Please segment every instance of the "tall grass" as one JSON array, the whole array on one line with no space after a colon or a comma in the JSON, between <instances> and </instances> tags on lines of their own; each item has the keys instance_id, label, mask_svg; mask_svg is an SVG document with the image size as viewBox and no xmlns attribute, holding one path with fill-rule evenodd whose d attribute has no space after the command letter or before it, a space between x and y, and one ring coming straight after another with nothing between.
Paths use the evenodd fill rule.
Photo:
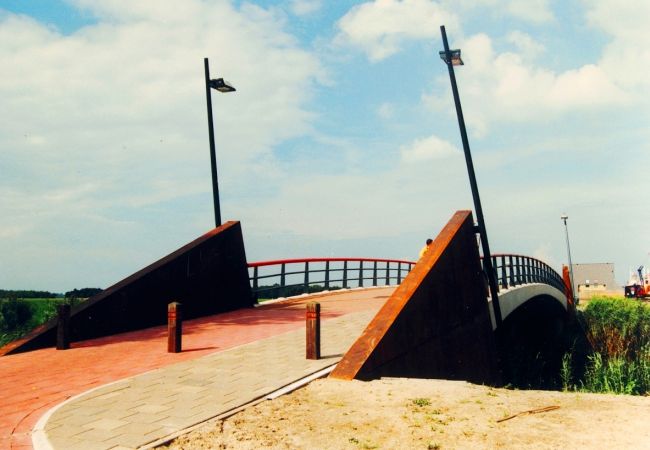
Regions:
<instances>
[{"instance_id":1,"label":"tall grass","mask_svg":"<svg viewBox=\"0 0 650 450\"><path fill-rule=\"evenodd\" d=\"M561 378L564 390L574 389L590 392L642 395L650 393L650 307L638 300L612 297L598 297L592 299L587 307L577 316L592 350L584 361L584 367L578 367L570 354L566 354L562 361Z\"/></svg>"}]
</instances>

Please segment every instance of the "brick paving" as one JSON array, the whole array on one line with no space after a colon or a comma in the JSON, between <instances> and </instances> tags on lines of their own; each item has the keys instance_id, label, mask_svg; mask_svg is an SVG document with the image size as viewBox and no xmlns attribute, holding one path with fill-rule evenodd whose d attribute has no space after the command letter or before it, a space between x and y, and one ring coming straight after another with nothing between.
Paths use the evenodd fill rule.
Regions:
<instances>
[{"instance_id":1,"label":"brick paving","mask_svg":"<svg viewBox=\"0 0 650 450\"><path fill-rule=\"evenodd\" d=\"M45 349L0 358L0 387L4 393L0 411L0 449L32 449L31 432L41 416L65 400L94 388L100 388L72 400L55 410L44 425L44 434L56 448L132 448L157 439L257 398L303 376L335 363L389 296L393 288L379 288L308 297L184 322L183 353L171 354L166 352L166 326L76 343L67 351ZM304 360L304 303L313 300L321 301L323 322L322 337L324 359L315 362ZM233 392L223 391L230 385ZM136 400L141 394L145 400Z\"/></svg>"}]
</instances>

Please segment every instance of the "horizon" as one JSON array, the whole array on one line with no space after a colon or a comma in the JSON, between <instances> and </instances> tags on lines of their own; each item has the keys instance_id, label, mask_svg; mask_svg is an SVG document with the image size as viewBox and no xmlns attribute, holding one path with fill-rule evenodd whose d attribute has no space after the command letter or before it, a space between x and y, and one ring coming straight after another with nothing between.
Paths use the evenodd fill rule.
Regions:
<instances>
[{"instance_id":1,"label":"horizon","mask_svg":"<svg viewBox=\"0 0 650 450\"><path fill-rule=\"evenodd\" d=\"M212 77L230 80L238 92L212 95L222 219L241 221L248 261L308 257L372 257L414 260L427 237L435 237L456 210L474 209L447 70L437 53L443 48L439 27L445 24L450 48L460 48L465 65L455 70L492 253L518 253L541 259L558 271L568 262L562 214L567 214L573 264L613 263L616 281L624 286L631 270L650 265L650 237L643 237L650 215L642 200L648 188L644 172L649 165L650 69L650 3L630 0L548 1L481 0L477 1L384 0L329 3L321 0L227 1L187 0L181 7L170 1L83 0L7 1L0 4L0 53L3 64L0 113L0 289L63 292L90 286L109 287L214 227L203 62L208 56Z\"/></svg>"}]
</instances>

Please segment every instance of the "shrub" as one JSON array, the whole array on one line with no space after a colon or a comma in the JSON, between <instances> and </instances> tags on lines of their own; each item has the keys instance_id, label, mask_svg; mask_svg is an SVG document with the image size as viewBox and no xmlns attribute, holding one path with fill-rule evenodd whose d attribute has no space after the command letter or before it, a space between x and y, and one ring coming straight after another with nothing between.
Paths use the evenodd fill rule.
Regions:
<instances>
[{"instance_id":1,"label":"shrub","mask_svg":"<svg viewBox=\"0 0 650 450\"><path fill-rule=\"evenodd\" d=\"M608 358L622 357L628 360L636 359L643 349L650 344L650 309L641 302L624 298L606 297L600 297L592 299L580 317L587 337L594 351Z\"/></svg>"},{"instance_id":2,"label":"shrub","mask_svg":"<svg viewBox=\"0 0 650 450\"><path fill-rule=\"evenodd\" d=\"M23 300L9 299L0 301L0 315L2 316L2 320L0 323L2 327L1 331L11 331L17 328L20 328L28 324L32 317L32 311L28 304Z\"/></svg>"},{"instance_id":3,"label":"shrub","mask_svg":"<svg viewBox=\"0 0 650 450\"><path fill-rule=\"evenodd\" d=\"M599 297L593 299L578 317L592 349L581 368L583 376L575 377L570 354L564 356L561 376L563 387L567 389L572 386L588 392L644 395L650 392L650 308L645 304L636 300L611 297ZM572 377L579 378L577 384L571 384Z\"/></svg>"}]
</instances>

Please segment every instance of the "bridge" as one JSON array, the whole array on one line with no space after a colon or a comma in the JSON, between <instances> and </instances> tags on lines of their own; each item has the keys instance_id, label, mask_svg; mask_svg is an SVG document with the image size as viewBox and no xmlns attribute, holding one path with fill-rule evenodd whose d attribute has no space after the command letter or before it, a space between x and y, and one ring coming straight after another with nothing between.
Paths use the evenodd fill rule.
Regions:
<instances>
[{"instance_id":1,"label":"bridge","mask_svg":"<svg viewBox=\"0 0 650 450\"><path fill-rule=\"evenodd\" d=\"M290 259L247 263L239 222L228 222L73 308L69 326L72 340L91 339L167 323L167 304L172 301L182 301L185 318L190 319L253 306L259 299L330 290L396 285L396 290L341 363L342 368L355 357L354 369L343 377L371 376L387 361L375 361L375 368L366 374L361 368L373 352L392 358L391 366L413 367L406 372L411 375L439 376L487 381L497 372L494 337L507 332L499 330L483 264L478 249L471 211L459 211L454 215L419 261L369 258L318 258ZM503 323L523 322L550 323L558 318L570 316L573 306L567 275L561 276L545 263L532 257L510 254L494 254L491 261L498 287L498 297ZM54 319L20 339L0 349L0 356L56 345L58 321ZM458 365L463 358L469 360L476 356L485 366L471 375ZM403 360L404 356L423 346L437 349L426 358L416 357L417 363ZM440 359L443 347L465 356L454 363ZM432 371L423 366L438 368Z\"/></svg>"},{"instance_id":2,"label":"bridge","mask_svg":"<svg viewBox=\"0 0 650 450\"><path fill-rule=\"evenodd\" d=\"M255 361L262 352L242 345L260 339L260 348L283 346L295 371L282 367L283 378L264 384L275 389L285 386L287 378L330 373L330 377L342 379L371 379L384 376L459 379L497 385L508 368L498 367L498 359L509 352L513 343L537 351L533 344L541 344L545 349L572 314L573 306L566 272L561 276L543 262L523 255L497 254L492 256L503 321L497 326L478 247L471 212L461 210L454 215L419 261L364 258L307 258L247 263L239 223L230 221L132 275L73 309L69 322L73 345L71 352L42 351L56 344L58 324L56 318L19 340L0 349L0 354L12 355L4 366L6 402L0 413L12 414L0 426L10 445L29 436L32 428L57 448L65 448L65 436L56 437L54 424L68 416L65 408L56 407L35 425L35 421L49 408L78 393L70 407L96 403L96 391L80 394L93 387L108 392L106 399L141 391L143 396L152 395L148 383L137 382L100 385L178 361L188 361L184 369L190 373L214 370L212 366L199 369L188 360L209 355L220 368L231 358L222 351L230 347L240 348L244 359L250 359L252 376L266 380L277 375L272 362ZM326 306L323 341L326 354L320 362L303 365L299 341L305 337L297 328L304 325L304 304L315 299ZM191 347L174 359L156 351L166 323L167 302L180 300L186 309ZM217 390L232 382L241 393L241 405L259 398L259 389L247 385L261 382L245 378L242 386L241 373L232 373L230 378L218 379ZM207 420L232 406L216 400L195 421ZM15 383L47 384L47 394L15 391ZM182 384L191 379L184 375L172 382L188 392L196 387ZM292 296L278 304L265 301L252 310L255 302L280 296ZM172 418L178 430L189 425L186 418ZM293 332L265 341L279 329ZM132 351L117 359L121 347L128 344ZM143 446L145 437L123 435ZM33 381L35 363L44 374ZM177 365L170 366L170 376L179 376ZM89 423L79 428L88 431Z\"/></svg>"}]
</instances>

